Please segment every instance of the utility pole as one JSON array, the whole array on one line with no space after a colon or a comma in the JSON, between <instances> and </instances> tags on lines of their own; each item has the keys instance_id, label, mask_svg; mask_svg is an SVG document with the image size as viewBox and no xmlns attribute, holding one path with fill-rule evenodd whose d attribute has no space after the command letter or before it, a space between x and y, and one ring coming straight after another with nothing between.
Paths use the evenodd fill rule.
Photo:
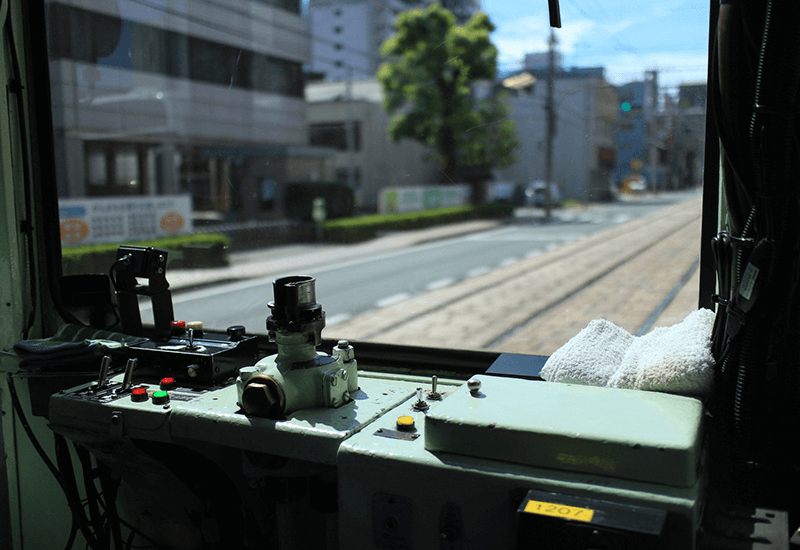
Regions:
<instances>
[{"instance_id":1,"label":"utility pole","mask_svg":"<svg viewBox=\"0 0 800 550\"><path fill-rule=\"evenodd\" d=\"M353 71L351 66L348 70L348 76L346 82L346 116L345 131L347 158L347 183L355 193L356 183L354 161L355 138L354 133L353 108L353 95L352 91L353 79Z\"/></svg>"},{"instance_id":2,"label":"utility pole","mask_svg":"<svg viewBox=\"0 0 800 550\"><path fill-rule=\"evenodd\" d=\"M545 108L547 119L547 129L545 159L545 203L546 213L545 220L549 222L551 218L552 202L551 186L553 179L552 169L553 157L553 143L556 132L556 126L557 122L553 97L554 90L555 53L554 48L557 42L553 29L551 27L550 32L548 55L547 88L547 95L545 103Z\"/></svg>"},{"instance_id":3,"label":"utility pole","mask_svg":"<svg viewBox=\"0 0 800 550\"><path fill-rule=\"evenodd\" d=\"M651 78L650 82L652 89L652 102L649 117L649 122L647 130L649 150L648 154L649 160L649 170L650 178L649 187L652 192L657 191L657 150L656 145L658 138L657 120L658 102L658 70L647 71Z\"/></svg>"}]
</instances>

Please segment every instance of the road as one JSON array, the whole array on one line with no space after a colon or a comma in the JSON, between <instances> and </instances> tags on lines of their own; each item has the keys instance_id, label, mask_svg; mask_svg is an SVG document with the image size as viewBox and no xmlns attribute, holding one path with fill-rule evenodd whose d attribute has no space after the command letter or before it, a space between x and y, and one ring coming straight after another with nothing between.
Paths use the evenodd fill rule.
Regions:
<instances>
[{"instance_id":1,"label":"road","mask_svg":"<svg viewBox=\"0 0 800 550\"><path fill-rule=\"evenodd\" d=\"M595 233L652 213L672 204L696 197L697 193L674 193L636 201L622 202L585 208L559 210L550 224L536 223L522 215L513 224L488 231L351 260L344 256L336 262L321 263L302 271L317 278L317 298L327 311L329 327L367 311L387 306L426 292L447 287L502 267L511 265ZM179 293L174 296L175 317L189 320L200 319L209 327L221 328L235 324L244 324L249 331L263 331L269 311L266 305L272 298L272 279L297 273L274 272L260 278Z\"/></svg>"}]
</instances>

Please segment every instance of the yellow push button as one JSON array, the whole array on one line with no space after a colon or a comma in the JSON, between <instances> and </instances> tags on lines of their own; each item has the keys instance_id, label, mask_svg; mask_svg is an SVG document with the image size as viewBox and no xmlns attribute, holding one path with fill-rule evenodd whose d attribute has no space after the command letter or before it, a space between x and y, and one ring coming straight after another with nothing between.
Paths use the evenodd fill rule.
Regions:
<instances>
[{"instance_id":1,"label":"yellow push button","mask_svg":"<svg viewBox=\"0 0 800 550\"><path fill-rule=\"evenodd\" d=\"M396 424L398 430L407 431L413 431L415 428L415 422L413 417L409 415L405 415L398 417Z\"/></svg>"}]
</instances>

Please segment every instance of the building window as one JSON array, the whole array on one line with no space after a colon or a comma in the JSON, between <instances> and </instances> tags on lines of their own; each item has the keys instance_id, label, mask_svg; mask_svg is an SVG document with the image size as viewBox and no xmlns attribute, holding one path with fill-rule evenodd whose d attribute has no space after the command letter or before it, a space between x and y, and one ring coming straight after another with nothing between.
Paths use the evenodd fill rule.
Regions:
<instances>
[{"instance_id":1,"label":"building window","mask_svg":"<svg viewBox=\"0 0 800 550\"><path fill-rule=\"evenodd\" d=\"M348 168L337 168L335 174L335 178L338 183L342 183L346 184L349 183L348 178ZM361 174L360 167L353 167L353 183L355 188L360 187L361 178Z\"/></svg>"},{"instance_id":2,"label":"building window","mask_svg":"<svg viewBox=\"0 0 800 550\"><path fill-rule=\"evenodd\" d=\"M107 185L108 177L106 151L91 151L87 153L87 180L89 185L94 187Z\"/></svg>"},{"instance_id":3,"label":"building window","mask_svg":"<svg viewBox=\"0 0 800 550\"><path fill-rule=\"evenodd\" d=\"M337 26L333 28L334 33L339 34L342 32L343 28L341 26Z\"/></svg>"},{"instance_id":4,"label":"building window","mask_svg":"<svg viewBox=\"0 0 800 550\"><path fill-rule=\"evenodd\" d=\"M118 68L189 79L196 81L297 97L302 97L301 64L251 51L154 27L138 22L111 17L75 7L53 4L51 8L51 38L49 42L51 59L67 59ZM119 40L113 41L107 36L114 25L121 29Z\"/></svg>"},{"instance_id":5,"label":"building window","mask_svg":"<svg viewBox=\"0 0 800 550\"><path fill-rule=\"evenodd\" d=\"M613 169L616 164L616 153L613 149L605 148L598 148L598 156L599 166L603 168Z\"/></svg>"},{"instance_id":6,"label":"building window","mask_svg":"<svg viewBox=\"0 0 800 550\"><path fill-rule=\"evenodd\" d=\"M336 43L338 44L334 44L334 49L337 50L341 50L343 48L342 44Z\"/></svg>"},{"instance_id":7,"label":"building window","mask_svg":"<svg viewBox=\"0 0 800 550\"><path fill-rule=\"evenodd\" d=\"M317 124L310 125L310 143L313 146L330 147L343 151L347 151L347 144L346 123L342 122L337 123ZM360 151L360 123L356 121L352 123L353 133L353 151Z\"/></svg>"},{"instance_id":8,"label":"building window","mask_svg":"<svg viewBox=\"0 0 800 550\"><path fill-rule=\"evenodd\" d=\"M338 17L342 15L342 9L337 9L333 11L334 16Z\"/></svg>"},{"instance_id":9,"label":"building window","mask_svg":"<svg viewBox=\"0 0 800 550\"><path fill-rule=\"evenodd\" d=\"M114 184L119 187L123 187L136 188L141 186L141 182L139 166L139 157L135 149L119 150L115 156L114 169L115 171Z\"/></svg>"},{"instance_id":10,"label":"building window","mask_svg":"<svg viewBox=\"0 0 800 550\"><path fill-rule=\"evenodd\" d=\"M87 196L105 196L140 195L145 193L146 183L146 176L141 169L146 166L147 146L126 143L106 142L85 142L84 149L84 154L87 188Z\"/></svg>"}]
</instances>

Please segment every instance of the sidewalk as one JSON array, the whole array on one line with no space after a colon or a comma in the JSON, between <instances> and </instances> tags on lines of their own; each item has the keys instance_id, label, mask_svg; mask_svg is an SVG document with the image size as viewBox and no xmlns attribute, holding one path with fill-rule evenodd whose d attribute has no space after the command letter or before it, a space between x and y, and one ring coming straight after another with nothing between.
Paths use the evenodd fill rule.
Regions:
<instances>
[{"instance_id":1,"label":"sidewalk","mask_svg":"<svg viewBox=\"0 0 800 550\"><path fill-rule=\"evenodd\" d=\"M355 259L380 253L496 228L504 225L502 220L479 220L410 231L391 233L366 242L348 245L332 244L300 244L281 246L230 254L230 266L218 268L186 269L167 270L167 278L173 292L221 283L261 277L271 275L280 276L292 274L302 274L303 270L317 265Z\"/></svg>"}]
</instances>

